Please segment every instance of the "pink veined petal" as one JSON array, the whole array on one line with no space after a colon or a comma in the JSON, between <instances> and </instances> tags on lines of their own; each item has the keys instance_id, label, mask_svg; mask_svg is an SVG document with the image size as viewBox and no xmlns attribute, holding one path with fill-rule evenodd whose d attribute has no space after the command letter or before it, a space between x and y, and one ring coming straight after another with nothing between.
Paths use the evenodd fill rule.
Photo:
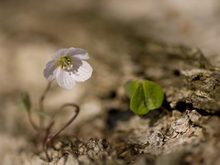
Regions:
<instances>
[{"instance_id":1,"label":"pink veined petal","mask_svg":"<svg viewBox=\"0 0 220 165\"><path fill-rule=\"evenodd\" d=\"M76 84L74 79L73 78L73 77L70 73L70 72L65 71L60 68L58 68L56 72L56 79L59 86L66 89L72 89L75 84Z\"/></svg>"},{"instance_id":2,"label":"pink veined petal","mask_svg":"<svg viewBox=\"0 0 220 165\"><path fill-rule=\"evenodd\" d=\"M86 50L79 48L75 48L71 47L73 48L69 48L68 55L73 56L71 57L77 58L81 60L85 60L89 59L89 56Z\"/></svg>"},{"instance_id":3,"label":"pink veined petal","mask_svg":"<svg viewBox=\"0 0 220 165\"><path fill-rule=\"evenodd\" d=\"M82 64L78 69L73 75L74 80L78 81L80 82L85 81L91 77L93 70L91 66L85 61L82 61Z\"/></svg>"},{"instance_id":4,"label":"pink veined petal","mask_svg":"<svg viewBox=\"0 0 220 165\"><path fill-rule=\"evenodd\" d=\"M65 48L63 49L58 50L52 58L53 60L57 60L59 57L67 55L69 51L70 50Z\"/></svg>"},{"instance_id":5,"label":"pink veined petal","mask_svg":"<svg viewBox=\"0 0 220 165\"><path fill-rule=\"evenodd\" d=\"M44 77L49 81L52 81L55 77L55 71L56 67L55 64L55 60L52 60L47 63L45 68L43 72L44 73Z\"/></svg>"}]
</instances>

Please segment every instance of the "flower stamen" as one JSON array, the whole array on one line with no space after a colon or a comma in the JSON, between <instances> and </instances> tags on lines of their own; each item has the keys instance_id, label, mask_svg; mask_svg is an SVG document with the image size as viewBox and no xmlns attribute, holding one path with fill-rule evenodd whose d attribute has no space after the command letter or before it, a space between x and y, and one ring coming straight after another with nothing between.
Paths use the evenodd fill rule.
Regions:
<instances>
[{"instance_id":1,"label":"flower stamen","mask_svg":"<svg viewBox=\"0 0 220 165\"><path fill-rule=\"evenodd\" d=\"M68 56L62 56L57 60L56 65L57 67L61 67L61 69L66 70L67 70L67 71L72 69L73 65L72 62L72 58Z\"/></svg>"}]
</instances>

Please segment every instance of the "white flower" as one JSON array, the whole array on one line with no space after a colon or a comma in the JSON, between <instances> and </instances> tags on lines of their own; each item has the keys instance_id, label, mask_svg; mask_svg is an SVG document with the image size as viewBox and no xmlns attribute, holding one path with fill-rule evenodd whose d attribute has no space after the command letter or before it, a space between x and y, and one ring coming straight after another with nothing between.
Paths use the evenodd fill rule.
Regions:
<instances>
[{"instance_id":1,"label":"white flower","mask_svg":"<svg viewBox=\"0 0 220 165\"><path fill-rule=\"evenodd\" d=\"M49 81L56 79L57 82L59 86L64 88L67 89L71 89L76 83L77 82L81 82L85 81L91 77L93 70L92 68L85 60L89 59L88 53L84 50L79 48L70 48L68 49L61 49L58 51L56 53L52 59L52 60L47 63L45 68L44 71L44 77Z\"/></svg>"}]
</instances>

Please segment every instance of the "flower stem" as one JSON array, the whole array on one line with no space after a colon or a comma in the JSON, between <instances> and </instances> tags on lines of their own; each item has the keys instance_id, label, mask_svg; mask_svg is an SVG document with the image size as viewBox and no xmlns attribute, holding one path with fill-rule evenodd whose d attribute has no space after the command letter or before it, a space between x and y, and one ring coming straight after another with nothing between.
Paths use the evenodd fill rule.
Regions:
<instances>
[{"instance_id":1,"label":"flower stem","mask_svg":"<svg viewBox=\"0 0 220 165\"><path fill-rule=\"evenodd\" d=\"M54 120L55 116L63 110L65 109L63 108L70 106L70 107L74 107L75 109L75 113L71 119L67 122L66 123L63 127L60 128L57 132L53 134L52 138L54 139L56 137L64 130L75 120L79 113L80 109L78 105L72 103L69 103L65 104L61 106L59 111L53 116L53 119L51 123L54 123Z\"/></svg>"},{"instance_id":2,"label":"flower stem","mask_svg":"<svg viewBox=\"0 0 220 165\"><path fill-rule=\"evenodd\" d=\"M39 128L34 121L31 114L32 114L32 111L30 110L27 111L29 121L34 130L38 132L39 130Z\"/></svg>"},{"instance_id":3,"label":"flower stem","mask_svg":"<svg viewBox=\"0 0 220 165\"><path fill-rule=\"evenodd\" d=\"M78 105L72 103L69 103L62 105L58 111L54 114L46 129L46 134L43 146L46 156L47 160L50 161L51 159L48 153L48 147L51 146L52 143L55 138L63 131L75 120L79 113L80 109ZM74 111L74 115L59 129L54 134L50 134L50 131L55 121L55 117L64 110L65 110L65 107L71 107L75 108Z\"/></svg>"},{"instance_id":4,"label":"flower stem","mask_svg":"<svg viewBox=\"0 0 220 165\"><path fill-rule=\"evenodd\" d=\"M52 82L52 81L48 83L47 86L41 96L39 102L39 109L40 113L39 118L40 123L39 126L40 129L44 128L44 115L43 117L44 109L44 101L48 92L49 92Z\"/></svg>"}]
</instances>

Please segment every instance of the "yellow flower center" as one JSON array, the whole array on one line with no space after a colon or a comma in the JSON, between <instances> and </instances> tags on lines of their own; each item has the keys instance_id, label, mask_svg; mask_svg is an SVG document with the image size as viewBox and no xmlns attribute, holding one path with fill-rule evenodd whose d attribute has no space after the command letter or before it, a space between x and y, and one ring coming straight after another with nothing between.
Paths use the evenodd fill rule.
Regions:
<instances>
[{"instance_id":1,"label":"yellow flower center","mask_svg":"<svg viewBox=\"0 0 220 165\"><path fill-rule=\"evenodd\" d=\"M57 60L56 65L57 67L61 67L61 69L66 70L70 70L71 69L73 65L72 64L72 58L71 58L68 56L63 56L61 57Z\"/></svg>"}]
</instances>

